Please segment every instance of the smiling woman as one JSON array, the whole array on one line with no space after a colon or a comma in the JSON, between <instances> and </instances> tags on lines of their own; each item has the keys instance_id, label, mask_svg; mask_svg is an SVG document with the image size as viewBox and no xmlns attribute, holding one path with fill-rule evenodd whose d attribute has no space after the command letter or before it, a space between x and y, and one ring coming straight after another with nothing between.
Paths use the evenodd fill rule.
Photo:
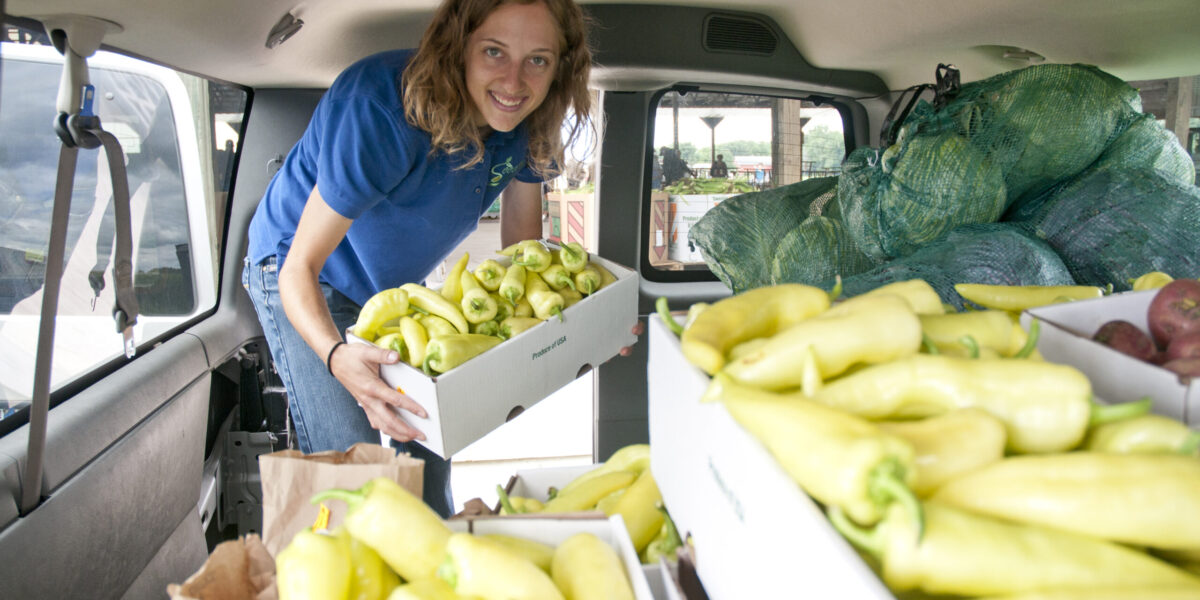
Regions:
<instances>
[{"instance_id":1,"label":"smiling woman","mask_svg":"<svg viewBox=\"0 0 1200 600\"><path fill-rule=\"evenodd\" d=\"M403 413L424 417L421 406L379 379L379 366L399 361L398 353L373 346L342 343L342 335L367 299L383 290L420 282L477 227L479 219L501 194L501 244L541 237L541 188L563 162L562 124L570 111L575 116L569 142L582 133L591 104L586 84L591 61L581 10L570 0L444 0L416 51L392 50L370 56L345 69L322 98L307 129L269 185L251 223L244 278L287 392L301 451L345 450L357 442L377 442L384 433L402 448L425 460L425 501L444 516L450 514L449 462L418 445L423 436L404 421Z\"/></svg>"}]
</instances>

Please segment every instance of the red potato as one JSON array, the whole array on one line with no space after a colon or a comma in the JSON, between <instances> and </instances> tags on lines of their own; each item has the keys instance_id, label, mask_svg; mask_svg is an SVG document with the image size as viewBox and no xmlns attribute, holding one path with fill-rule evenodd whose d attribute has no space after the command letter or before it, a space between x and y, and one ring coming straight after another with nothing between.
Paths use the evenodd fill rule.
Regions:
<instances>
[{"instance_id":1,"label":"red potato","mask_svg":"<svg viewBox=\"0 0 1200 600\"><path fill-rule=\"evenodd\" d=\"M1169 362L1177 359L1200 358L1200 329L1198 329L1174 336L1170 341L1164 353L1164 360Z\"/></svg>"},{"instance_id":2,"label":"red potato","mask_svg":"<svg viewBox=\"0 0 1200 600\"><path fill-rule=\"evenodd\" d=\"M1148 311L1148 325L1153 338L1160 348L1166 348L1173 337L1192 331L1200 330L1200 281L1193 279L1176 279L1160 289L1151 301Z\"/></svg>"},{"instance_id":3,"label":"red potato","mask_svg":"<svg viewBox=\"0 0 1200 600\"><path fill-rule=\"evenodd\" d=\"M1094 340L1113 349L1143 361L1151 362L1159 352L1150 336L1144 332L1131 322L1123 320L1113 320L1102 325L1093 336Z\"/></svg>"}]
</instances>

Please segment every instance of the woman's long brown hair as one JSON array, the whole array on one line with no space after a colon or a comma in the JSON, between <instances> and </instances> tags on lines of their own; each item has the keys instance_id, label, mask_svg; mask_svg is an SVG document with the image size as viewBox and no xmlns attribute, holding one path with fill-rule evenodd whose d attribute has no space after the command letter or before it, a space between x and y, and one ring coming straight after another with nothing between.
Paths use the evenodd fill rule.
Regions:
<instances>
[{"instance_id":1,"label":"woman's long brown hair","mask_svg":"<svg viewBox=\"0 0 1200 600\"><path fill-rule=\"evenodd\" d=\"M483 137L473 121L476 109L471 102L465 82L465 53L469 37L495 9L507 2L526 4L541 2L545 4L558 24L561 48L557 73L543 102L525 121L530 136L528 162L535 171L546 177L557 175L562 169L564 148L582 137L591 124L591 97L587 88L591 63L591 53L587 38L587 22L580 7L572 0L445 0L438 9L402 79L405 115L411 124L431 134L433 151L450 154L467 153L463 168L478 164L483 159ZM564 126L569 108L574 117Z\"/></svg>"}]
</instances>

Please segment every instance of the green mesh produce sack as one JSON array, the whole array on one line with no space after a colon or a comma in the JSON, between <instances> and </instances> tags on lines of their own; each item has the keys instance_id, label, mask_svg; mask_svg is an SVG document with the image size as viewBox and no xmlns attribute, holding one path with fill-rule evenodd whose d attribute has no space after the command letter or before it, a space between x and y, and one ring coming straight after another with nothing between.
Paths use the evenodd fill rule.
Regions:
<instances>
[{"instance_id":1,"label":"green mesh produce sack","mask_svg":"<svg viewBox=\"0 0 1200 600\"><path fill-rule=\"evenodd\" d=\"M960 225L996 221L1004 211L1006 194L1001 171L980 151L972 147L965 137L948 130L930 134L904 136L886 152L880 153L870 148L857 149L845 161L839 189L839 201L847 230L856 244L868 256L877 261L906 255Z\"/></svg>"},{"instance_id":2,"label":"green mesh produce sack","mask_svg":"<svg viewBox=\"0 0 1200 600\"><path fill-rule=\"evenodd\" d=\"M700 251L711 271L735 293L776 283L803 283L827 287L835 278L864 271L873 266L847 236L839 220L836 177L815 178L769 190L730 197L711 209L690 228L688 238Z\"/></svg>"},{"instance_id":3,"label":"green mesh produce sack","mask_svg":"<svg viewBox=\"0 0 1200 600\"><path fill-rule=\"evenodd\" d=\"M980 283L1004 285L1073 285L1074 281L1066 265L1049 245L1012 224L992 223L958 227L906 257L896 259L859 275L843 278L844 295L855 296L889 283L920 278L931 284L943 301L960 309L964 307L963 300L954 289L956 283Z\"/></svg>"},{"instance_id":4,"label":"green mesh produce sack","mask_svg":"<svg viewBox=\"0 0 1200 600\"><path fill-rule=\"evenodd\" d=\"M1047 199L1037 212L1021 225L1055 249L1079 284L1104 286L1111 283L1117 291L1130 289L1129 280L1150 271L1163 271L1175 277L1200 277L1200 188L1190 184L1181 185L1177 178L1168 179L1155 171L1134 171L1112 167L1091 169Z\"/></svg>"},{"instance_id":5,"label":"green mesh produce sack","mask_svg":"<svg viewBox=\"0 0 1200 600\"><path fill-rule=\"evenodd\" d=\"M1041 198L1044 192L1084 171L1142 113L1137 91L1111 75L1087 65L1048 64L1034 66L966 84L939 109L924 101L918 102L901 126L896 142L884 150L860 149L850 155L844 165L838 193L846 228L858 246L875 260L904 256L959 225L998 221L1004 211L1028 198Z\"/></svg>"}]
</instances>

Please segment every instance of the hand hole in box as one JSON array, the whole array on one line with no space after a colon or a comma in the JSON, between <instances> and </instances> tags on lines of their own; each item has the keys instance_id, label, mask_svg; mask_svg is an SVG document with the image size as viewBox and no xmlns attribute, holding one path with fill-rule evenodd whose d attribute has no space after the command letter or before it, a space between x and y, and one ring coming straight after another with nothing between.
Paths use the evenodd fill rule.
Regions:
<instances>
[{"instance_id":1,"label":"hand hole in box","mask_svg":"<svg viewBox=\"0 0 1200 600\"><path fill-rule=\"evenodd\" d=\"M585 364L581 366L577 373L576 378L578 378L590 371L591 371L592 367L590 364Z\"/></svg>"},{"instance_id":2,"label":"hand hole in box","mask_svg":"<svg viewBox=\"0 0 1200 600\"><path fill-rule=\"evenodd\" d=\"M519 405L511 409L506 417L505 422L509 422L524 412L524 407Z\"/></svg>"}]
</instances>

